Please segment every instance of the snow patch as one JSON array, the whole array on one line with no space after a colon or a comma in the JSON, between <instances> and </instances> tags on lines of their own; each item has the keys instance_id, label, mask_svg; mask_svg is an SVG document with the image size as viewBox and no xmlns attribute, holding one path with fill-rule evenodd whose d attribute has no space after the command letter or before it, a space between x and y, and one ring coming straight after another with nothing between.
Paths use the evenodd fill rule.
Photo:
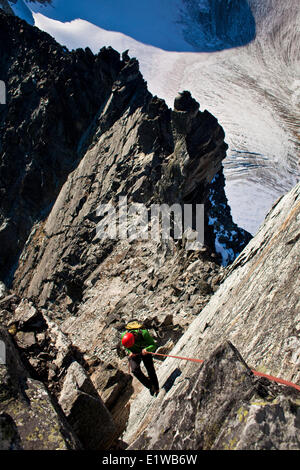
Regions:
<instances>
[{"instance_id":1,"label":"snow patch","mask_svg":"<svg viewBox=\"0 0 300 470\"><path fill-rule=\"evenodd\" d=\"M235 258L236 257L233 250L230 248L226 247L226 245L220 241L220 238L226 234L228 233L224 231L224 227L222 225L218 228L217 218L216 218L209 216L208 226L209 225L213 226L213 227L215 238L215 252L221 255L222 261L222 265L225 267L232 262Z\"/></svg>"}]
</instances>

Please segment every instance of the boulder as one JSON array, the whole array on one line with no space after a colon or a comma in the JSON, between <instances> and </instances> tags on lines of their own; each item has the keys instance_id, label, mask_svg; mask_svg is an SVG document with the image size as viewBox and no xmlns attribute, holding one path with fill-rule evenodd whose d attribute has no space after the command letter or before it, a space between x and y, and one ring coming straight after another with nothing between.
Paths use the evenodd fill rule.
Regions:
<instances>
[{"instance_id":1,"label":"boulder","mask_svg":"<svg viewBox=\"0 0 300 470\"><path fill-rule=\"evenodd\" d=\"M91 380L97 390L101 393L101 397L106 407L110 413L115 423L115 437L121 436L125 429L128 421L130 407L129 402L134 390L132 383L132 377L129 373L125 373L115 364L110 363L98 366L91 375Z\"/></svg>"},{"instance_id":2,"label":"boulder","mask_svg":"<svg viewBox=\"0 0 300 470\"><path fill-rule=\"evenodd\" d=\"M82 366L78 362L73 362L68 369L59 398L59 403L63 410L69 422L81 441L85 449L90 450L103 450L109 446L116 431L115 425L111 415L107 409L88 376Z\"/></svg>"}]
</instances>

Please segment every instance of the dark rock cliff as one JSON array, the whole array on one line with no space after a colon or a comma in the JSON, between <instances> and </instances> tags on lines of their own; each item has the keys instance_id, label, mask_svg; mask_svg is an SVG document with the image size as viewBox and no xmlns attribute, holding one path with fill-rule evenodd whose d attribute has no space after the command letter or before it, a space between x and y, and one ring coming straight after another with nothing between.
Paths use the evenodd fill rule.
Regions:
<instances>
[{"instance_id":1,"label":"dark rock cliff","mask_svg":"<svg viewBox=\"0 0 300 470\"><path fill-rule=\"evenodd\" d=\"M7 279L15 264L34 223L47 215L70 171L77 165L81 155L80 141L111 92L112 85L123 65L117 52L107 49L101 51L95 57L89 49L75 51L71 53L46 34L16 17L5 15L0 9L0 78L5 82L7 91L7 104L0 107L0 202L0 279Z\"/></svg>"},{"instance_id":2,"label":"dark rock cliff","mask_svg":"<svg viewBox=\"0 0 300 470\"><path fill-rule=\"evenodd\" d=\"M129 448L131 450L234 450L298 450L300 445L299 424L299 392L256 378L233 345L228 342L219 346L201 367L195 366L176 394L167 395L162 405L144 430L137 434L137 438ZM178 380L184 380L181 376Z\"/></svg>"},{"instance_id":3,"label":"dark rock cliff","mask_svg":"<svg viewBox=\"0 0 300 470\"><path fill-rule=\"evenodd\" d=\"M114 140L120 139L120 148L113 149L102 161L108 167L110 154L114 159L123 146L127 153L128 163L124 159L111 169L115 184L97 202L109 200L112 194L117 195L121 180L127 179L127 183L123 190L127 192L137 184L133 200L139 202L205 202L210 181L221 168L221 162L226 153L223 130L214 117L206 111L198 113L198 105L194 102L195 109L169 110L162 100L151 96L139 71L137 61L124 55L122 61L118 53L108 48L95 55L88 49L70 52L46 34L18 19L0 12L0 77L5 81L7 90L7 104L0 109L1 154L0 181L1 202L0 207L0 278L9 282L12 278L17 261L34 224L48 215L68 175L81 161L88 147L92 147L120 121L135 124L131 138L136 139L129 149L124 130ZM143 160L143 178L129 178L135 154L153 156L151 161ZM214 250L214 232L207 226L207 244ZM250 236L238 229L241 242L239 252ZM106 148L99 144L93 159L94 164ZM95 178L97 173L91 171L91 178Z\"/></svg>"}]
</instances>

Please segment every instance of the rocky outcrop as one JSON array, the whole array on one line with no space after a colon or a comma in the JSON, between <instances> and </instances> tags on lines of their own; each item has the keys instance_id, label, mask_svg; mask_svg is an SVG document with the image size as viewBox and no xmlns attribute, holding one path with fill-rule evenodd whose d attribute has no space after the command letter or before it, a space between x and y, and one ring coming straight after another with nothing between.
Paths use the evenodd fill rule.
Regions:
<instances>
[{"instance_id":1,"label":"rocky outcrop","mask_svg":"<svg viewBox=\"0 0 300 470\"><path fill-rule=\"evenodd\" d=\"M112 438L116 433L116 428L112 417L101 399L87 374L81 365L77 362L73 362L68 369L59 398L59 403L73 429L76 433L86 450L99 450L107 448L111 445Z\"/></svg>"},{"instance_id":2,"label":"rocky outcrop","mask_svg":"<svg viewBox=\"0 0 300 470\"><path fill-rule=\"evenodd\" d=\"M86 362L80 353L67 337L54 322L49 319L45 311L35 308L32 303L24 300L13 306L6 297L7 314L3 322L12 336L21 358L34 379L43 383L55 401L61 408L65 417L82 446L86 449L95 450L104 449L113 444L123 430L125 425L121 418L123 411L122 403L127 402L132 392L131 377L115 368L116 379L114 379L113 366L106 370L105 366L94 361ZM119 393L123 397L118 401Z\"/></svg>"},{"instance_id":3,"label":"rocky outcrop","mask_svg":"<svg viewBox=\"0 0 300 470\"><path fill-rule=\"evenodd\" d=\"M179 376L180 387L176 393L170 393L165 396L164 401L159 407L154 405L155 409L143 430L135 428L137 437L130 446L128 450L278 450L298 450L300 445L299 426L299 392L256 379L234 346L228 342L218 347L202 366L196 365L189 368L189 375Z\"/></svg>"},{"instance_id":4,"label":"rocky outcrop","mask_svg":"<svg viewBox=\"0 0 300 470\"><path fill-rule=\"evenodd\" d=\"M100 204L110 204L116 207L121 197L126 196L127 204L142 203L148 207L153 204L204 203L208 195L209 182L221 168L221 162L225 155L224 133L216 120L207 112L192 114L188 111L174 110L171 119L170 112L163 101L152 97L148 92L140 74L135 60L130 60L123 69L108 101L99 117L92 144L75 171L71 174L63 187L47 220L35 226L19 260L19 266L14 279L14 287L19 294L34 299L42 306L55 300L56 305L63 299L68 301L71 308L81 303L86 287L86 282L101 271L99 266L119 243L114 239L96 239L97 221L97 210ZM214 247L214 235L210 228L206 232L206 245ZM235 236L228 232L227 243L230 238ZM242 230L235 230L235 234L242 234Z\"/></svg>"},{"instance_id":5,"label":"rocky outcrop","mask_svg":"<svg viewBox=\"0 0 300 470\"><path fill-rule=\"evenodd\" d=\"M0 339L5 346L5 364L0 364L0 446L1 450L21 449L26 450L41 450L80 449L81 445L76 435L67 422L65 417L48 392L43 383L35 379L31 378L20 359L18 352L7 332L1 327L0 332Z\"/></svg>"},{"instance_id":6,"label":"rocky outcrop","mask_svg":"<svg viewBox=\"0 0 300 470\"><path fill-rule=\"evenodd\" d=\"M192 323L170 353L171 355L196 358L207 361L221 342L229 341L236 347L248 365L258 371L299 384L299 275L299 245L300 183L295 188L277 202L267 216L258 233L231 266L227 270L222 284L206 306ZM147 447L150 441L146 438L152 434L157 441L152 440L150 445L157 445L157 448L165 448L163 437L158 441L158 434L149 423L154 423L170 401L169 413L165 427L159 429L162 434L175 415L175 404L178 399L189 402L188 411L193 397L192 390L188 385L192 376L196 379L200 365L174 359L167 358L158 369L158 376L162 390L155 402L146 391L142 391L133 401L127 429L123 439L131 446ZM286 416L286 422L298 421L294 412L287 418L298 402L290 405L280 396L284 389L280 385L280 393L272 394L277 400L271 405L253 408L251 404L251 396L247 398L245 410L265 423L269 438L265 435L262 439L262 448L287 448L291 445L299 448L299 442L293 438L290 445L285 437L285 431L289 436L289 430L279 431L280 414ZM232 428L237 429L234 423L238 418L236 414L227 418L214 438L209 445L218 448L229 444L224 434ZM243 426L234 437L234 447L243 448L260 448L253 437L249 440L243 441L243 433L248 433L248 428ZM194 415L202 417L201 404L202 390L207 384L199 381L199 388L195 392L200 401L195 400L192 408ZM135 444L138 435L142 433L146 426L148 430L144 434L145 440ZM192 442L190 446L206 445L202 438ZM178 446L185 447L185 440L178 437ZM210 368L211 375L217 377L219 373ZM172 428L168 431L172 442L174 437ZM276 426L270 428L270 421L274 418ZM235 393L231 384L227 394ZM225 373L231 376L231 370L228 366ZM249 394L253 384L252 378L249 383ZM217 428L222 423L216 421ZM258 429L256 422L253 428ZM209 427L209 423L205 421L205 425ZM210 387L210 394L214 393Z\"/></svg>"}]
</instances>

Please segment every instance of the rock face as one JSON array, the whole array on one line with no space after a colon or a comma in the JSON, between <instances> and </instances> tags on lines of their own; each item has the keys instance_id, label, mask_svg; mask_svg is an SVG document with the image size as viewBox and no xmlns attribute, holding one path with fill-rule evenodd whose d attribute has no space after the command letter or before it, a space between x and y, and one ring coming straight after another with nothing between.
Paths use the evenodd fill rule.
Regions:
<instances>
[{"instance_id":1,"label":"rock face","mask_svg":"<svg viewBox=\"0 0 300 470\"><path fill-rule=\"evenodd\" d=\"M0 450L16 450L20 449L29 450L41 450L80 449L81 445L74 432L68 424L61 410L57 407L43 384L29 376L20 359L17 351L8 333L1 327L0 332L0 340L5 344L6 354L5 364L0 365Z\"/></svg>"},{"instance_id":2,"label":"rock face","mask_svg":"<svg viewBox=\"0 0 300 470\"><path fill-rule=\"evenodd\" d=\"M68 369L59 398L59 404L67 417L69 422L81 441L85 449L92 450L99 450L108 447L111 442L111 438L116 432L116 430L113 419L97 392L86 372L79 363L73 362Z\"/></svg>"},{"instance_id":3,"label":"rock face","mask_svg":"<svg viewBox=\"0 0 300 470\"><path fill-rule=\"evenodd\" d=\"M118 53L110 49L101 50L95 57L89 49L70 52L48 35L14 16L7 15L0 9L0 78L5 81L7 93L7 104L0 107L0 136L1 142L0 163L0 279L7 281L34 223L47 215L69 173L76 165L81 155L80 141L110 93L112 85L122 66Z\"/></svg>"},{"instance_id":4,"label":"rock face","mask_svg":"<svg viewBox=\"0 0 300 470\"><path fill-rule=\"evenodd\" d=\"M79 244L91 242L95 228L95 211L100 203L116 202L119 195L126 195L129 201L143 203L205 203L208 197L209 185L215 174L222 171L222 161L225 157L227 146L224 141L224 131L215 118L207 111L199 112L199 106L187 91L177 98L174 111L169 110L164 102L150 94L140 73L137 61L110 49L102 49L96 56L88 49L69 52L66 48L58 44L48 35L13 16L9 16L0 11L1 47L0 73L6 84L7 92L7 104L0 109L1 155L0 178L0 241L1 251L0 278L9 284L13 278L16 264L30 234L31 246L41 242L44 236L56 239L62 231ZM240 239L239 253L249 238L249 234L235 227L235 231L230 230L226 242L230 248L235 237ZM214 250L214 232L206 222L206 244ZM73 279L69 290L80 296L78 281ZM28 289L32 277L27 274L22 284ZM32 267L41 261L41 251L31 262ZM61 204L65 205L64 216L56 216ZM65 199L71 191L73 200L70 206ZM51 220L44 228L45 220L51 210ZM28 295L36 295L36 287L31 287ZM101 252L92 254L93 259L103 256ZM74 239L75 222L80 229ZM46 296L56 295L51 287ZM74 265L77 253L70 253ZM58 284L62 275L56 275Z\"/></svg>"},{"instance_id":5,"label":"rock face","mask_svg":"<svg viewBox=\"0 0 300 470\"><path fill-rule=\"evenodd\" d=\"M94 135L94 141L75 171L71 173L61 191L47 220L35 226L22 253L14 280L14 288L22 295L37 300L41 306L54 301L58 303L67 296L71 305L81 303L88 279L100 271L99 265L117 245L116 240L96 239L97 211L100 204L110 204L115 207L122 197L126 197L127 204L142 203L148 207L153 204L205 203L208 194L209 182L221 167L221 161L225 156L224 133L216 120L207 112L197 112L195 116L188 111L173 111L172 116L163 101L150 97L134 59L123 68L104 109L100 115ZM208 247L214 247L214 235L207 223L206 242ZM237 229L236 234L247 241L247 237L241 236L242 232Z\"/></svg>"},{"instance_id":6,"label":"rock face","mask_svg":"<svg viewBox=\"0 0 300 470\"><path fill-rule=\"evenodd\" d=\"M299 422L300 411L299 404L299 393L290 389L284 389L276 385L257 380L232 344L228 342L218 347L202 366L196 365L189 368L189 376L179 377L180 387L177 392L165 397L163 406L157 407L143 431L138 430L136 439L128 449L133 450L234 450L298 450L300 445Z\"/></svg>"},{"instance_id":7,"label":"rock face","mask_svg":"<svg viewBox=\"0 0 300 470\"><path fill-rule=\"evenodd\" d=\"M150 94L135 59L107 48L94 55L88 49L69 52L47 35L14 17L0 12L0 59L0 69L8 90L7 104L0 109L1 154L0 177L0 276L13 290L1 283L0 320L13 338L2 332L11 350L16 347L21 358L2 366L0 430L3 448L73 448L104 449L117 447L120 435L130 448L188 448L275 448L296 448L299 444L295 428L298 424L296 393L254 378L249 370L250 366L296 382L299 378L299 283L297 275L299 263L299 185L274 207L256 237L247 245L251 237L233 223L225 196L222 163L227 149L224 132L218 121L185 91L177 96L172 110L160 99ZM127 213L127 237L99 237L99 226L114 232L113 217L121 198L125 198L129 207L145 207L147 216L152 205L204 204L204 246L188 250L188 234L178 241L174 235L167 240L134 236L139 223L138 210ZM155 402L128 373L128 363L120 348L120 334L126 322L134 318L141 320L154 336L161 352L206 359L202 367L167 359L161 365L158 372L162 390ZM184 420L179 422L183 438L174 433L173 424L184 402L188 401L188 422L198 431L192 436ZM255 442L251 429L261 437L259 443ZM27 409L23 402L25 383L26 390ZM217 402L222 391L223 405ZM15 370L22 381L17 383ZM226 269L241 251L241 255ZM277 418L284 415L285 423Z\"/></svg>"},{"instance_id":8,"label":"rock face","mask_svg":"<svg viewBox=\"0 0 300 470\"><path fill-rule=\"evenodd\" d=\"M299 275L299 245L300 183L295 188L277 202L266 218L258 233L229 268L224 276L224 281L206 306L192 323L169 354L178 356L199 358L206 361L220 344L226 340L232 342L250 367L262 372L299 384ZM158 375L162 390L155 403L146 391L142 391L132 403L127 430L123 438L129 445L134 447L136 438L147 427L144 444L140 441L135 445L147 447L150 442L146 436L151 434L157 438L157 434L149 423L158 419L158 413L162 413L169 400L185 400L189 403L192 398L191 389L184 391L190 380L191 374L196 374L198 365L167 358L158 369ZM282 399L277 398L272 411L269 407L260 409L259 415L265 420L271 419L272 413L289 413L287 402L283 405ZM263 439L263 448L279 448L279 442L272 442L271 436L277 433L273 427L268 442L267 435ZM220 447L226 444L225 431L220 433L210 445ZM241 449L255 446L254 442L246 441L242 442L236 433L235 442ZM294 439L290 445L283 437L284 431L278 431L278 438L283 439L281 447L299 446ZM248 402L246 409L253 416L256 409ZM195 415L201 403L197 402L193 409ZM175 411L173 407L168 416L169 420ZM198 444L194 440L190 445L195 448ZM229 419L228 429L234 424ZM231 375L230 366L225 373ZM157 447L164 446L163 439ZM184 439L178 445L184 447ZM202 439L199 445L206 445ZM230 387L229 394L235 392ZM202 393L200 388L196 393ZM150 445L156 445L153 440Z\"/></svg>"},{"instance_id":9,"label":"rock face","mask_svg":"<svg viewBox=\"0 0 300 470\"><path fill-rule=\"evenodd\" d=\"M120 428L121 419L115 426L114 417L123 415L121 405L125 398L125 404L131 394L131 377L116 369L118 380L114 382L112 370L110 377L110 387L106 386L108 381L107 372L102 365L95 369L95 364L88 364L67 337L54 322L49 319L45 311L35 308L31 302L22 300L6 318L7 329L13 337L21 358L34 379L43 383L53 398L60 406L66 420L71 427L81 445L86 449L95 450L104 449L111 445L125 427ZM90 377L92 374L101 375L102 380L100 388L98 381L95 387ZM116 399L112 400L112 396L119 392L123 395L119 404ZM103 401L99 393L107 389ZM41 445L34 438L32 446ZM5 304L10 309L8 297Z\"/></svg>"}]
</instances>

